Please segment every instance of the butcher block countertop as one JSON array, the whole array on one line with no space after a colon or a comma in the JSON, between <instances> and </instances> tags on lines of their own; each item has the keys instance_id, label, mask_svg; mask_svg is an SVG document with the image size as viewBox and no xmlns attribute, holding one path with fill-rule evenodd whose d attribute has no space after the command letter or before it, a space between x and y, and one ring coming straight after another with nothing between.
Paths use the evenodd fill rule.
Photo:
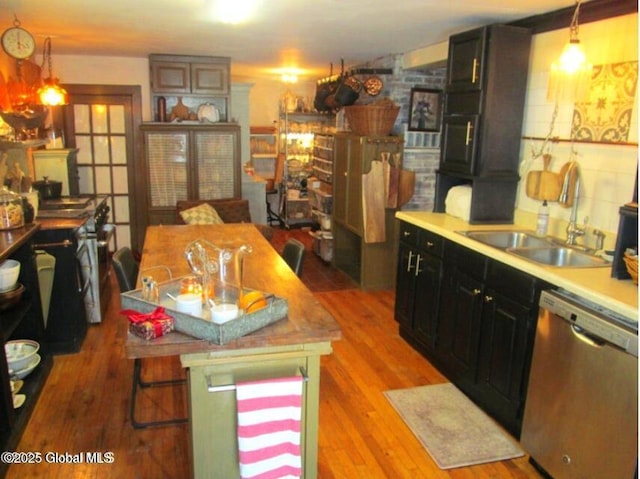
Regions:
<instances>
[{"instance_id":1,"label":"butcher block countertop","mask_svg":"<svg viewBox=\"0 0 640 479\"><path fill-rule=\"evenodd\" d=\"M0 262L7 258L16 251L38 231L40 225L36 223L31 223L19 228L10 230L0 231Z\"/></svg>"},{"instance_id":2,"label":"butcher block countertop","mask_svg":"<svg viewBox=\"0 0 640 479\"><path fill-rule=\"evenodd\" d=\"M216 245L230 244L236 246L247 244L252 246L253 252L244 258L244 287L270 293L288 300L288 316L251 334L241 337L221 346L176 332L148 341L129 333L124 347L128 358L189 354L198 352L221 353L237 350L239 354L248 354L252 348L276 347L290 347L294 350L304 348L305 344L328 342L342 338L339 325L294 273L253 224L226 224L222 225L176 225L152 226L147 228L140 267L141 276L149 268L156 266L168 266L174 278L192 274L184 255L185 247L193 240L204 239ZM127 322L123 316L123 326Z\"/></svg>"},{"instance_id":3,"label":"butcher block countertop","mask_svg":"<svg viewBox=\"0 0 640 479\"><path fill-rule=\"evenodd\" d=\"M620 280L611 277L611 267L586 268L562 268L539 265L485 244L458 233L459 231L482 230L498 230L531 229L526 227L511 224L495 225L473 225L445 213L435 213L420 211L405 211L396 213L396 218L433 232L446 238L541 279L599 304L633 320L638 321L638 287L630 279Z\"/></svg>"},{"instance_id":4,"label":"butcher block countertop","mask_svg":"<svg viewBox=\"0 0 640 479\"><path fill-rule=\"evenodd\" d=\"M36 218L36 222L40 224L42 230L46 230L65 229L69 229L73 230L78 228L88 221L86 217L80 218L41 218Z\"/></svg>"}]
</instances>

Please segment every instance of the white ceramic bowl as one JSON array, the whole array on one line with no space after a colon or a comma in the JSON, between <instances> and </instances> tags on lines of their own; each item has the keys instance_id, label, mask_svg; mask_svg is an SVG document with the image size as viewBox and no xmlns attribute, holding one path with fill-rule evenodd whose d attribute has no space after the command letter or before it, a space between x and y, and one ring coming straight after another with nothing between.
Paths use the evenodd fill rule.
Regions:
<instances>
[{"instance_id":1,"label":"white ceramic bowl","mask_svg":"<svg viewBox=\"0 0 640 479\"><path fill-rule=\"evenodd\" d=\"M39 343L32 340L15 340L9 341L5 344L5 352L7 360L8 368L15 373L28 367L33 361L39 349Z\"/></svg>"},{"instance_id":2,"label":"white ceramic bowl","mask_svg":"<svg viewBox=\"0 0 640 479\"><path fill-rule=\"evenodd\" d=\"M39 364L41 360L40 354L36 354L32 359L30 364L26 368L16 371L14 370L12 374L18 378L23 379L27 377Z\"/></svg>"},{"instance_id":3,"label":"white ceramic bowl","mask_svg":"<svg viewBox=\"0 0 640 479\"><path fill-rule=\"evenodd\" d=\"M15 288L17 283L20 271L20 262L12 259L8 259L0 264L0 292L10 291Z\"/></svg>"}]
</instances>

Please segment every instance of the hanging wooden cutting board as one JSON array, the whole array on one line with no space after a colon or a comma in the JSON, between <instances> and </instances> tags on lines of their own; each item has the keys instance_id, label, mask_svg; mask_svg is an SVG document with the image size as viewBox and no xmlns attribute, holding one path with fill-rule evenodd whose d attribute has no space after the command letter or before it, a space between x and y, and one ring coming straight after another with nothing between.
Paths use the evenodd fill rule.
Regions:
<instances>
[{"instance_id":1,"label":"hanging wooden cutting board","mask_svg":"<svg viewBox=\"0 0 640 479\"><path fill-rule=\"evenodd\" d=\"M399 173L398 200L397 207L399 208L405 205L413 196L415 188L415 172L409 170L401 169Z\"/></svg>"},{"instance_id":2,"label":"hanging wooden cutting board","mask_svg":"<svg viewBox=\"0 0 640 479\"><path fill-rule=\"evenodd\" d=\"M384 242L386 239L385 222L385 211L384 180L383 161L373 160L371 163L371 168L369 172L362 175L362 196L364 237L365 243L371 243Z\"/></svg>"},{"instance_id":3,"label":"hanging wooden cutting board","mask_svg":"<svg viewBox=\"0 0 640 479\"><path fill-rule=\"evenodd\" d=\"M526 193L528 197L538 200L548 200L557 201L560 193L558 174L549 170L549 166L551 159L551 155L545 154L543 157L544 166L543 170L530 171L527 176L526 183Z\"/></svg>"},{"instance_id":4,"label":"hanging wooden cutting board","mask_svg":"<svg viewBox=\"0 0 640 479\"><path fill-rule=\"evenodd\" d=\"M572 167L572 161L566 163L562 166L557 178L559 191L562 192L562 188L564 184L565 177L569 175L568 180L567 178L568 184L567 197L565 202L559 202L559 205L565 207L570 207L573 205L575 192L576 184L578 177L577 169Z\"/></svg>"},{"instance_id":5,"label":"hanging wooden cutting board","mask_svg":"<svg viewBox=\"0 0 640 479\"><path fill-rule=\"evenodd\" d=\"M549 170L549 166L551 161L551 155L547 154L543 155L544 168L540 175L539 194L539 199L544 200L557 201L560 193L558 178L557 174Z\"/></svg>"},{"instance_id":6,"label":"hanging wooden cutting board","mask_svg":"<svg viewBox=\"0 0 640 479\"><path fill-rule=\"evenodd\" d=\"M386 205L389 192L390 176L390 160L391 152L381 152L380 154L382 163L383 173L384 192L385 204Z\"/></svg>"},{"instance_id":7,"label":"hanging wooden cutting board","mask_svg":"<svg viewBox=\"0 0 640 479\"><path fill-rule=\"evenodd\" d=\"M401 158L400 153L393 153L393 161L390 165L389 180L389 184L386 208L397 208L398 204L398 198L399 182L401 163Z\"/></svg>"}]
</instances>

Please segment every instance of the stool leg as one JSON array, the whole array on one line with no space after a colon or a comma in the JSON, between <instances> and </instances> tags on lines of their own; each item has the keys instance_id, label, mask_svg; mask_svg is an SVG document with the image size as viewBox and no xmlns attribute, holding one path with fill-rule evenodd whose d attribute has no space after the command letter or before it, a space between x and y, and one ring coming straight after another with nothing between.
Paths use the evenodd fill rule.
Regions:
<instances>
[{"instance_id":1,"label":"stool leg","mask_svg":"<svg viewBox=\"0 0 640 479\"><path fill-rule=\"evenodd\" d=\"M131 400L130 407L130 417L133 429L142 429L150 427L158 427L172 425L184 424L188 422L188 418L179 418L166 420L145 422L140 422L135 419L135 410L138 387L142 388L158 386L165 386L185 383L187 381L183 379L149 382L144 382L141 378L141 359L137 357L134 361L134 365Z\"/></svg>"}]
</instances>

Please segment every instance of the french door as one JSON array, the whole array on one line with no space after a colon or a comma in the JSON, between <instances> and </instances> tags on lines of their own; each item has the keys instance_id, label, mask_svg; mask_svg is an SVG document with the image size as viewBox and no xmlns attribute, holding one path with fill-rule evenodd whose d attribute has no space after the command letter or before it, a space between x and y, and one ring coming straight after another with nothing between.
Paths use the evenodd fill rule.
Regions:
<instances>
[{"instance_id":1,"label":"french door","mask_svg":"<svg viewBox=\"0 0 640 479\"><path fill-rule=\"evenodd\" d=\"M64 85L69 94L69 105L63 107L63 119L65 144L67 148L78 148L78 166L80 194L107 195L110 209L110 222L116 225L116 232L110 250L114 251L123 246L138 245L138 235L144 234L136 229L136 219L137 209L134 201L129 200L136 189L137 176L134 170L135 158L139 148L137 131L142 119L141 98L141 90L139 86L116 85Z\"/></svg>"}]
</instances>

